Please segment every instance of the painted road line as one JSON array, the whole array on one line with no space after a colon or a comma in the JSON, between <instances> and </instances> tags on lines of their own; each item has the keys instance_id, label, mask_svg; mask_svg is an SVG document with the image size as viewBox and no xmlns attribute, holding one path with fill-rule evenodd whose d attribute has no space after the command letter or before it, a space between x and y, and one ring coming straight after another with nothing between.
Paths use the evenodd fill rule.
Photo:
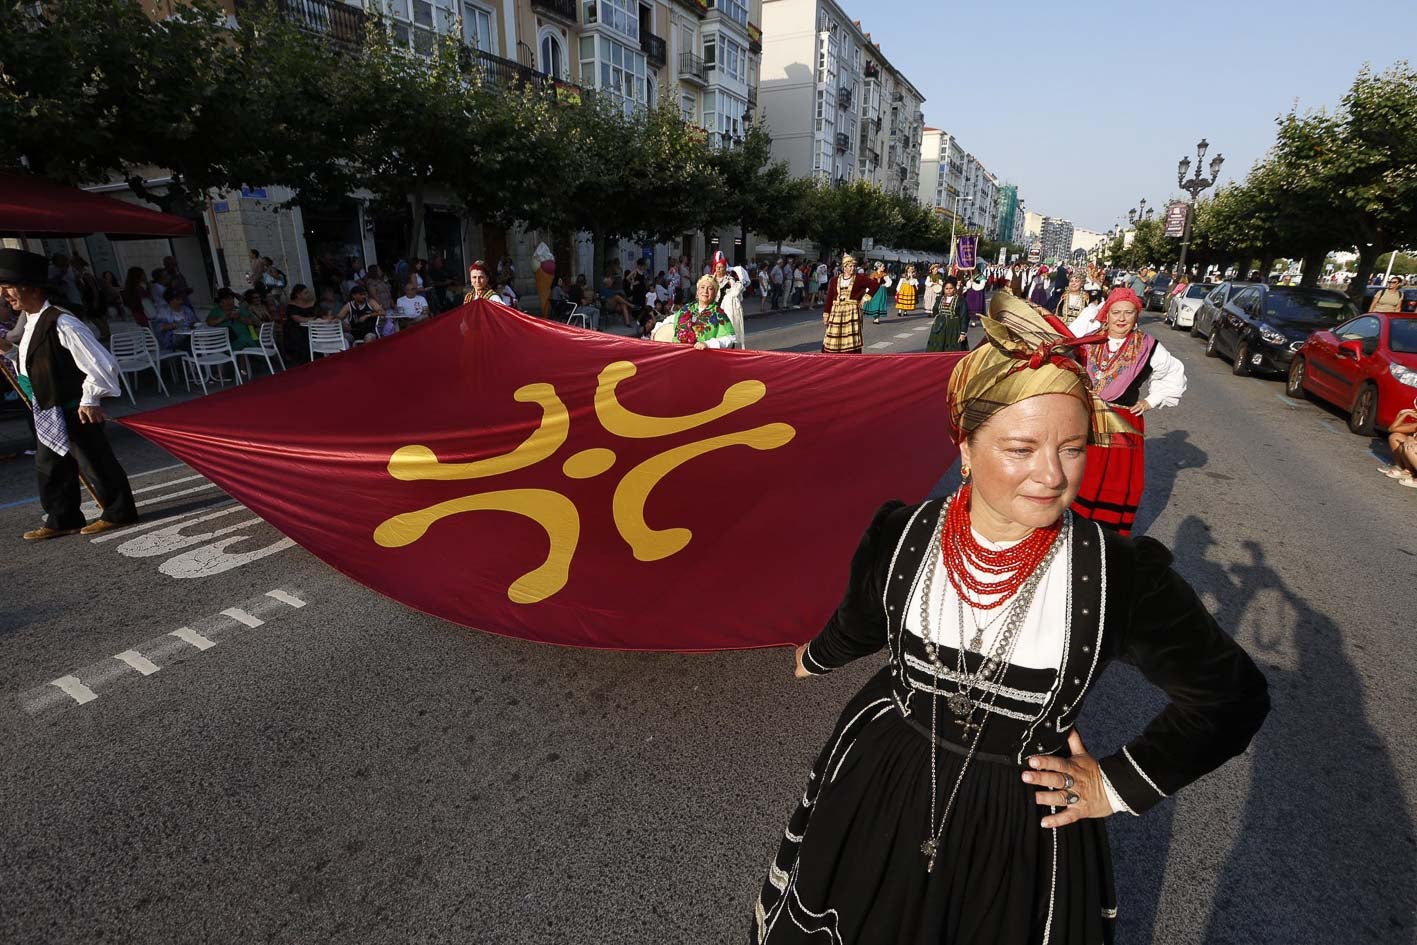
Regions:
<instances>
[{"instance_id":1,"label":"painted road line","mask_svg":"<svg viewBox=\"0 0 1417 945\"><path fill-rule=\"evenodd\" d=\"M157 485L149 486L133 490L134 495L151 492L184 483L199 480L205 480L204 476L198 474L179 478L167 481Z\"/></svg>"},{"instance_id":2,"label":"painted road line","mask_svg":"<svg viewBox=\"0 0 1417 945\"><path fill-rule=\"evenodd\" d=\"M872 344L868 347L872 349L880 349L892 347L894 346L894 342L887 342L883 341Z\"/></svg>"},{"instance_id":3,"label":"painted road line","mask_svg":"<svg viewBox=\"0 0 1417 945\"><path fill-rule=\"evenodd\" d=\"M171 470L187 468L186 464L173 464L129 475L129 479L139 478L150 475Z\"/></svg>"},{"instance_id":4,"label":"painted road line","mask_svg":"<svg viewBox=\"0 0 1417 945\"><path fill-rule=\"evenodd\" d=\"M114 656L114 658L126 664L145 676L151 675L159 671L159 667L135 650L128 650Z\"/></svg>"},{"instance_id":5,"label":"painted road line","mask_svg":"<svg viewBox=\"0 0 1417 945\"><path fill-rule=\"evenodd\" d=\"M75 704L82 705L96 700L98 696L75 676L67 675L52 681L49 685L58 689L72 698Z\"/></svg>"},{"instance_id":6,"label":"painted road line","mask_svg":"<svg viewBox=\"0 0 1417 945\"><path fill-rule=\"evenodd\" d=\"M916 332L925 331L930 331L931 325L927 324L918 325L913 327L912 331Z\"/></svg>"},{"instance_id":7,"label":"painted road line","mask_svg":"<svg viewBox=\"0 0 1417 945\"><path fill-rule=\"evenodd\" d=\"M255 628L264 625L265 621L260 619L241 609L232 607L222 610L221 614L229 617L244 625L249 628Z\"/></svg>"},{"instance_id":8,"label":"painted road line","mask_svg":"<svg viewBox=\"0 0 1417 945\"><path fill-rule=\"evenodd\" d=\"M909 332L904 332L902 333L898 333L893 335L894 338L899 339L909 339L914 337L913 333Z\"/></svg>"},{"instance_id":9,"label":"painted road line","mask_svg":"<svg viewBox=\"0 0 1417 945\"><path fill-rule=\"evenodd\" d=\"M188 627L183 627L173 631L169 635L186 642L200 651L204 651L213 647L217 644Z\"/></svg>"},{"instance_id":10,"label":"painted road line","mask_svg":"<svg viewBox=\"0 0 1417 945\"><path fill-rule=\"evenodd\" d=\"M128 475L130 480L145 476L176 469L185 468L185 464L175 464ZM39 497L35 496L0 504L0 511L20 506L39 502Z\"/></svg>"},{"instance_id":11,"label":"painted road line","mask_svg":"<svg viewBox=\"0 0 1417 945\"><path fill-rule=\"evenodd\" d=\"M134 507L141 508L154 505L184 496L219 488L213 483L207 483L200 486L174 492L136 502ZM97 504L91 502L86 504L81 508L86 516L92 516L100 510Z\"/></svg>"},{"instance_id":12,"label":"painted road line","mask_svg":"<svg viewBox=\"0 0 1417 945\"><path fill-rule=\"evenodd\" d=\"M101 543L125 538L134 534L174 522L185 517L210 509L221 508L226 505L234 506L228 512L239 510L234 500L227 499L225 503L221 501L192 510L142 522L119 531L103 533L97 537L91 539L91 543Z\"/></svg>"},{"instance_id":13,"label":"painted road line","mask_svg":"<svg viewBox=\"0 0 1417 945\"><path fill-rule=\"evenodd\" d=\"M1293 400L1286 395L1282 394L1274 394L1276 399L1290 409L1297 409L1298 405Z\"/></svg>"},{"instance_id":14,"label":"painted road line","mask_svg":"<svg viewBox=\"0 0 1417 945\"><path fill-rule=\"evenodd\" d=\"M236 606L192 620L175 630L149 639L113 656L74 670L54 680L19 694L18 701L31 717L64 710L101 697L107 703L113 693L125 686L133 685L163 669L166 677L176 665L192 659L224 642L237 646L240 642L266 638L245 633L247 628L269 624L307 604L310 598L302 589L286 587L275 589L237 602Z\"/></svg>"}]
</instances>

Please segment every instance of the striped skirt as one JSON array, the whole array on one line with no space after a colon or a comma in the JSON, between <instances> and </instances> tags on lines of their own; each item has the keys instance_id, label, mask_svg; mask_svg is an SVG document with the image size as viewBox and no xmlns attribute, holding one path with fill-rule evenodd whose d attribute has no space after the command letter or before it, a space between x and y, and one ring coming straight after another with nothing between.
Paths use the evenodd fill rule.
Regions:
<instances>
[{"instance_id":1,"label":"striped skirt","mask_svg":"<svg viewBox=\"0 0 1417 945\"><path fill-rule=\"evenodd\" d=\"M1126 535L1130 535L1142 497L1145 478L1145 453L1143 435L1114 435L1115 445L1109 447L1089 446L1085 471L1081 489L1071 508L1079 515ZM1143 417L1126 414L1126 420L1143 434L1145 427Z\"/></svg>"}]
</instances>

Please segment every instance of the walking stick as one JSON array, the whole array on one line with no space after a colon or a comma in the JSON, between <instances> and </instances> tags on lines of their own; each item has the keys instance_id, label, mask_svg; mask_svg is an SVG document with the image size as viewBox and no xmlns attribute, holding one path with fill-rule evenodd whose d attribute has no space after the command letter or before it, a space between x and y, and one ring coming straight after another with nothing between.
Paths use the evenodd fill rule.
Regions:
<instances>
[{"instance_id":1,"label":"walking stick","mask_svg":"<svg viewBox=\"0 0 1417 945\"><path fill-rule=\"evenodd\" d=\"M28 410L33 411L33 406L11 371L8 359L0 354L0 373L3 373L8 383ZM102 510L103 506L92 487L80 472L77 477L97 506Z\"/></svg>"}]
</instances>

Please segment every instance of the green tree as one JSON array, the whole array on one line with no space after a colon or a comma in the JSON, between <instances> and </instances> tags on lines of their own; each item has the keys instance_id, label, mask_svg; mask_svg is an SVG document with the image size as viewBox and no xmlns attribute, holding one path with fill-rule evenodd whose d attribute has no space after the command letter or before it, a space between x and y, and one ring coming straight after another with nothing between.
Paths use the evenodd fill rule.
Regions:
<instances>
[{"instance_id":1,"label":"green tree","mask_svg":"<svg viewBox=\"0 0 1417 945\"><path fill-rule=\"evenodd\" d=\"M1360 71L1336 113L1290 114L1281 119L1275 151L1289 176L1289 183L1313 204L1331 208L1327 218L1333 245L1353 245L1360 257L1350 291L1361 292L1381 253L1417 243L1417 126L1417 71L1404 61L1382 72Z\"/></svg>"}]
</instances>

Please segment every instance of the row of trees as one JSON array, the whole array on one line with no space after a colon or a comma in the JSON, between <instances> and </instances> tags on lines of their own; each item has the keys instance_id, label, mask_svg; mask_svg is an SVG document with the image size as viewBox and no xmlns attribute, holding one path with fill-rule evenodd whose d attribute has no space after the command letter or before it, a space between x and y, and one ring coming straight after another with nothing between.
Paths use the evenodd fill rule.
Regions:
<instances>
[{"instance_id":1,"label":"row of trees","mask_svg":"<svg viewBox=\"0 0 1417 945\"><path fill-rule=\"evenodd\" d=\"M1275 144L1242 181L1225 186L1197 205L1188 260L1202 269L1211 264L1267 273L1277 258L1302 259L1304 283L1313 284L1322 273L1325 256L1336 250L1358 253L1352 291L1361 292L1380 257L1387 252L1417 245L1417 71L1403 61L1380 73L1362 69L1336 111L1291 112L1279 119ZM1178 262L1179 240L1161 238L1161 221L1138 223L1132 245L1124 248L1119 238L1108 249L1113 263L1131 267L1148 263L1164 267Z\"/></svg>"},{"instance_id":2,"label":"row of trees","mask_svg":"<svg viewBox=\"0 0 1417 945\"><path fill-rule=\"evenodd\" d=\"M0 16L0 163L64 182L85 183L122 174L134 191L169 212L198 217L210 193L246 186L289 186L300 202L327 203L352 193L413 210L413 233L421 232L424 203L434 194L450 195L478 220L594 234L599 269L604 248L613 239L670 240L687 231L733 226L771 240L809 239L829 248L856 247L868 235L881 244L928 253L948 251L949 224L913 199L859 183L834 187L792 177L784 163L772 161L767 129L753 125L733 148L714 148L703 130L687 127L671 103L638 110L482 57L446 36L426 55L410 53L373 18L360 42L340 44L300 28L270 9L243 3L235 26L208 0L178 6L166 19L151 19L136 0L65 0L45 4L4 3ZM172 181L154 193L143 181L158 168Z\"/></svg>"}]
</instances>

